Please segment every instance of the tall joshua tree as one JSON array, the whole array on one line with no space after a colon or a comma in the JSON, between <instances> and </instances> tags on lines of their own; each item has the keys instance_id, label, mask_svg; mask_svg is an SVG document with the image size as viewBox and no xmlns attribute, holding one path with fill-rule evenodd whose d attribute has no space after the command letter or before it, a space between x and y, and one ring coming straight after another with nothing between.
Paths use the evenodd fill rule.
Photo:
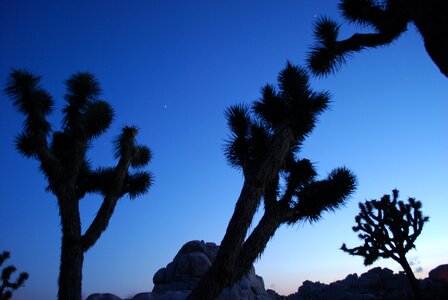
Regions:
<instances>
[{"instance_id":1,"label":"tall joshua tree","mask_svg":"<svg viewBox=\"0 0 448 300\"><path fill-rule=\"evenodd\" d=\"M245 179L239 198L214 263L187 299L215 299L223 289L240 279L248 270L257 257L261 255L269 241L282 224L294 224L301 221L317 221L324 211L331 211L340 207L355 188L355 176L345 168L334 169L324 180L316 180L316 173L311 162L298 156L302 144L314 127L318 115L328 107L329 95L325 92L313 92L309 86L308 76L305 70L288 63L278 76L278 91L270 85L263 87L261 99L253 103L251 107L240 105L230 107L226 113L228 124L232 132L230 139L227 143L225 152L230 165L242 171ZM264 204L264 214L250 235L245 239L255 213L262 200Z\"/></svg>"},{"instance_id":2,"label":"tall joshua tree","mask_svg":"<svg viewBox=\"0 0 448 300\"><path fill-rule=\"evenodd\" d=\"M2 269L1 279L2 283L0 285L0 300L7 300L12 298L12 291L17 289L23 285L28 278L28 274L25 272L20 273L15 281L11 281L11 276L16 270L16 266L10 265ZM0 253L0 266L3 265L4 261L10 257L10 253L6 251L2 252L4 253Z\"/></svg>"},{"instance_id":3,"label":"tall joshua tree","mask_svg":"<svg viewBox=\"0 0 448 300\"><path fill-rule=\"evenodd\" d=\"M327 18L322 18L317 21L315 28L316 43L312 48L308 61L311 70L318 75L324 75L334 71L344 62L347 55L361 50L390 44L406 31L409 23L413 23L417 28L422 36L427 53L443 74L448 78L448 18L448 1L444 0L340 0L339 8L344 19L350 22L363 26L373 27L374 33L356 33L347 39L339 40L338 36L340 27L337 23Z\"/></svg>"},{"instance_id":4,"label":"tall joshua tree","mask_svg":"<svg viewBox=\"0 0 448 300\"><path fill-rule=\"evenodd\" d=\"M416 299L421 299L418 283L405 256L408 251L415 247L415 241L422 231L424 223L430 219L423 215L421 211L422 203L413 198L409 198L407 203L398 200L399 193L398 190L392 190L392 200L389 195L384 195L379 201L375 200L367 201L359 204L360 212L355 219L357 225L352 228L356 232L361 232L358 237L364 240L364 245L349 249L344 243L340 249L350 254L364 257L364 265L370 265L379 258L391 258L400 264L403 268L409 280Z\"/></svg>"},{"instance_id":5,"label":"tall joshua tree","mask_svg":"<svg viewBox=\"0 0 448 300\"><path fill-rule=\"evenodd\" d=\"M23 132L17 136L16 148L25 157L37 159L40 163L40 168L48 183L47 189L56 196L60 214L62 235L58 299L63 300L81 300L82 269L84 253L94 245L105 230L113 213L118 200L128 193L131 199L146 193L151 183L151 175L145 171L130 172L130 168L139 168L147 165L152 157L149 148L136 143L135 138L139 131L134 127L124 127L115 141L115 157L118 161L114 167L102 167L93 169L86 155L91 141L106 131L111 124L114 113L107 101L99 100L100 88L94 76L88 73L76 73L66 81L67 91L64 99L68 102L63 110L62 130L53 132L50 139L51 127L45 117L52 112L53 100L49 93L39 86L40 77L25 71L15 70L11 73L5 91L11 98L16 109L25 116ZM80 201L87 193L99 193L103 198L102 203L94 219L86 231L82 234L79 206Z\"/></svg>"}]
</instances>

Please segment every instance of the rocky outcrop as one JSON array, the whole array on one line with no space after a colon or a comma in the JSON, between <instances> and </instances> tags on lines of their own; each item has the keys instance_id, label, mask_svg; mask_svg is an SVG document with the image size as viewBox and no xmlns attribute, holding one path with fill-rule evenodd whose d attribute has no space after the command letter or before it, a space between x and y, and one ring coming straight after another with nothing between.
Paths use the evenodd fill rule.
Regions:
<instances>
[{"instance_id":1,"label":"rocky outcrop","mask_svg":"<svg viewBox=\"0 0 448 300\"><path fill-rule=\"evenodd\" d=\"M86 300L122 300L122 299L115 295L109 293L106 293L102 294L93 294L89 296Z\"/></svg>"},{"instance_id":2,"label":"rocky outcrop","mask_svg":"<svg viewBox=\"0 0 448 300\"><path fill-rule=\"evenodd\" d=\"M429 276L428 278L435 281L443 281L448 282L448 264L444 264L437 267L429 272Z\"/></svg>"},{"instance_id":3,"label":"rocky outcrop","mask_svg":"<svg viewBox=\"0 0 448 300\"><path fill-rule=\"evenodd\" d=\"M160 269L154 274L153 279L154 287L151 293L141 293L128 300L182 300L186 298L191 291L210 267L215 258L219 248L215 243L206 243L203 241L190 241L181 248L173 260L165 267ZM226 288L218 298L218 300L236 299L249 300L272 300L280 298L274 291L266 291L264 285L263 278L255 274L255 270L252 266L248 272L241 280L231 287ZM116 296L111 294L94 294L89 296L86 300L122 300Z\"/></svg>"},{"instance_id":4,"label":"rocky outcrop","mask_svg":"<svg viewBox=\"0 0 448 300\"><path fill-rule=\"evenodd\" d=\"M173 260L164 268L159 269L155 274L153 278L154 287L152 292L159 293L164 293L170 291L192 290L202 276L206 273L215 257L218 249L215 243L206 243L202 241L190 241L181 248Z\"/></svg>"},{"instance_id":5,"label":"rocky outcrop","mask_svg":"<svg viewBox=\"0 0 448 300\"><path fill-rule=\"evenodd\" d=\"M311 299L317 299L315 300L326 299L340 300L351 299L356 300L379 299L389 300L396 299L412 299L411 291L408 288L408 282L406 277L402 274L393 274L393 271L386 268L382 269L378 267L370 270L358 277L357 273L348 275L345 279L331 283L329 285L318 282L305 281L299 289L297 293L289 296L288 299L294 300Z\"/></svg>"},{"instance_id":6,"label":"rocky outcrop","mask_svg":"<svg viewBox=\"0 0 448 300\"><path fill-rule=\"evenodd\" d=\"M355 273L349 275L344 279L328 284L317 282L305 281L295 294L287 296L280 296L274 291L265 289L263 278L255 274L255 270L252 266L247 274L233 286L225 289L217 300L280 300L284 299L293 300L403 300L412 299L412 294L407 277L401 272L395 275L390 269L377 267L359 276ZM138 294L132 298L124 300L184 300L200 279L209 269L215 258L219 247L215 244L202 241L191 241L183 245L171 263L156 272L153 277L154 287L152 291ZM429 277L419 281L424 300L448 300L448 264L437 267L429 272ZM85 300L122 300L122 299L112 294L92 294Z\"/></svg>"},{"instance_id":7,"label":"rocky outcrop","mask_svg":"<svg viewBox=\"0 0 448 300\"><path fill-rule=\"evenodd\" d=\"M176 291L180 292L184 291L185 295L188 295L201 278L207 271L213 262L219 248L215 243L206 243L203 241L190 241L182 247L171 263L157 271L153 278L154 286L152 293L163 294L169 291ZM264 283L262 277L256 275L253 266L247 274L238 282L233 286L225 289L219 297L218 300L233 299L261 300L276 299L272 294L265 291Z\"/></svg>"},{"instance_id":8,"label":"rocky outcrop","mask_svg":"<svg viewBox=\"0 0 448 300\"><path fill-rule=\"evenodd\" d=\"M390 269L377 267L372 269L358 277L357 273L348 275L345 279L328 284L329 285L318 282L305 281L296 293L288 296L287 300L303 300L307 299L318 300L330 299L335 300L402 300L413 299L412 291L407 278L403 271L395 275ZM431 274L428 278L419 281L423 299L432 300L444 300L448 299L448 280L444 279L446 274L447 269L440 266L429 273Z\"/></svg>"}]
</instances>

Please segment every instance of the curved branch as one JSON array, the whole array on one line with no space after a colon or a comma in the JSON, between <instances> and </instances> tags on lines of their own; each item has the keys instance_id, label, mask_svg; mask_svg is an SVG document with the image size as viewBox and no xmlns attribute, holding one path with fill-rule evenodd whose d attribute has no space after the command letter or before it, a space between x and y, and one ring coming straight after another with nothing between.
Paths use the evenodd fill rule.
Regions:
<instances>
[{"instance_id":1,"label":"curved branch","mask_svg":"<svg viewBox=\"0 0 448 300\"><path fill-rule=\"evenodd\" d=\"M114 178L107 193L104 198L100 208L97 214L87 230L81 237L81 242L84 253L85 252L94 245L106 228L114 211L118 200L122 195L122 191L125 179L131 162L129 159L121 158L118 164L114 171Z\"/></svg>"}]
</instances>

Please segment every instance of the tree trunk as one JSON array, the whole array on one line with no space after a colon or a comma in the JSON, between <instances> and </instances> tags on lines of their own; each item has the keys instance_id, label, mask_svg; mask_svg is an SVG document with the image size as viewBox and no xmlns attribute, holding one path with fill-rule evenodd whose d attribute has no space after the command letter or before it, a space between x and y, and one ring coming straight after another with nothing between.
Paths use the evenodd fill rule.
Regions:
<instances>
[{"instance_id":1,"label":"tree trunk","mask_svg":"<svg viewBox=\"0 0 448 300\"><path fill-rule=\"evenodd\" d=\"M403 268L409 280L412 290L414 294L414 299L416 300L420 300L422 299L419 286L419 283L405 257L401 257L399 262Z\"/></svg>"},{"instance_id":2,"label":"tree trunk","mask_svg":"<svg viewBox=\"0 0 448 300\"><path fill-rule=\"evenodd\" d=\"M403 5L407 7L408 13L424 39L424 43L427 53L445 76L448 77L448 22L447 18L448 12L448 2L445 0L402 0Z\"/></svg>"},{"instance_id":3,"label":"tree trunk","mask_svg":"<svg viewBox=\"0 0 448 300\"><path fill-rule=\"evenodd\" d=\"M263 252L269 241L274 235L276 231L282 223L283 211L281 208L281 203L275 203L273 208L265 212L265 213L258 224L244 243L241 251L236 261L232 279L227 285L231 285L241 279L248 271L255 261Z\"/></svg>"},{"instance_id":4,"label":"tree trunk","mask_svg":"<svg viewBox=\"0 0 448 300\"><path fill-rule=\"evenodd\" d=\"M61 256L59 280L58 300L81 300L82 272L84 253L81 244L79 240L76 242L68 238L64 237L62 239Z\"/></svg>"},{"instance_id":5,"label":"tree trunk","mask_svg":"<svg viewBox=\"0 0 448 300\"><path fill-rule=\"evenodd\" d=\"M241 248L258 206L259 206L266 182L271 182L277 175L291 146L295 143L295 137L291 129L286 125L279 130L264 160L260 163L258 168L252 172L245 174L246 178L239 198L216 257L214 262L210 268L193 290L187 299L190 300L213 300L221 293L227 282L231 281L235 267L235 262L240 253Z\"/></svg>"},{"instance_id":6,"label":"tree trunk","mask_svg":"<svg viewBox=\"0 0 448 300\"><path fill-rule=\"evenodd\" d=\"M446 34L442 37L424 37L424 42L427 52L435 64L436 64L443 75L448 78L448 39Z\"/></svg>"},{"instance_id":7,"label":"tree trunk","mask_svg":"<svg viewBox=\"0 0 448 300\"><path fill-rule=\"evenodd\" d=\"M81 300L82 272L84 253L81 241L81 223L78 202L73 185L67 185L62 187L58 199L61 220L62 234L62 239L60 263L58 300Z\"/></svg>"},{"instance_id":8,"label":"tree trunk","mask_svg":"<svg viewBox=\"0 0 448 300\"><path fill-rule=\"evenodd\" d=\"M237 258L247 232L260 201L262 193L262 187L257 188L246 180L239 198L236 205L235 210L230 221L225 235L222 241L218 252L214 262L208 271L191 293L187 299L201 299L199 300L215 299L223 290L232 275L236 258Z\"/></svg>"}]
</instances>

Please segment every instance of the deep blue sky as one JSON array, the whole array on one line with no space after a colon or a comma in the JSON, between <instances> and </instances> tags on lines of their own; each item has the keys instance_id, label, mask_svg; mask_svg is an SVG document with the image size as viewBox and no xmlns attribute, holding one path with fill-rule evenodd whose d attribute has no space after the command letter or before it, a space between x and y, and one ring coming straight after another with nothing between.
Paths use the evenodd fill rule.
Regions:
<instances>
[{"instance_id":1,"label":"deep blue sky","mask_svg":"<svg viewBox=\"0 0 448 300\"><path fill-rule=\"evenodd\" d=\"M86 254L83 284L84 296L96 292L111 292L123 297L152 289L152 275L170 262L184 242L195 239L220 243L242 184L242 174L228 166L222 151L224 141L229 134L223 112L230 105L243 102L248 103L258 98L260 88L267 83L275 83L277 75L288 60L299 65L303 64L307 49L312 42L312 23L318 15L337 16L335 0L239 1L110 1L40 1L0 0L0 82L3 87L11 68L24 68L43 76L42 84L56 98L56 108L51 120L54 129L59 129L65 89L63 81L76 71L90 71L96 75L103 89L102 97L110 102L116 110L116 119L108 133L95 141L89 155L95 165L113 165L112 140L124 123L140 126L139 142L150 146L154 153L154 158L148 169L155 174L156 181L148 194L131 202L127 197L120 201L107 230L95 246ZM423 211L430 219L409 258L424 270L420 277L437 265L447 263L448 243L446 237L448 202L446 183L448 136L448 83L426 54L420 36L412 28L391 46L354 55L336 76L312 81L315 90L329 90L332 94L332 108L321 116L317 127L304 146L303 156L315 162L322 177L337 166L347 166L358 176L358 189L346 207L333 214L326 214L320 223L281 227L256 265L257 273L264 277L266 287L284 294L292 293L306 279L326 282L343 278L346 274L365 271L361 258L353 258L337 249L344 242L353 247L359 243L352 230L358 202L379 197L395 188L400 190L402 199L412 195L423 202ZM26 286L16 293L16 299L54 299L56 295L60 244L59 217L55 198L44 191L45 183L36 162L22 158L14 149L14 136L20 131L23 117L14 111L8 98L0 95L0 177L0 249L12 252L11 263L31 274ZM91 221L100 203L99 197L89 197L81 203L84 226ZM375 264L399 271L400 267L393 262L381 261ZM353 29L344 24L343 35Z\"/></svg>"}]
</instances>

